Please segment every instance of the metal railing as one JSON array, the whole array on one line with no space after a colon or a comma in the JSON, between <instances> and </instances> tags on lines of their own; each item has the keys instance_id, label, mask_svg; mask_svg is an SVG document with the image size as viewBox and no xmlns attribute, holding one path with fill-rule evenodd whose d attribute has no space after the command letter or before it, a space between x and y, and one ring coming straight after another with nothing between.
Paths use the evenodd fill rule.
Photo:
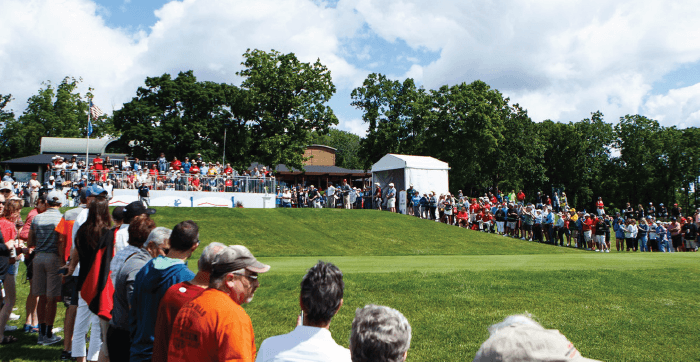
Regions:
<instances>
[{"instance_id":1,"label":"metal railing","mask_svg":"<svg viewBox=\"0 0 700 362\"><path fill-rule=\"evenodd\" d=\"M176 173L172 172L153 174L149 172L138 172L99 170L68 170L70 171L49 172L44 176L47 181L51 175L55 177L55 187L60 190L71 187L82 182L93 183L104 185L109 179L115 189L136 189L145 184L150 190L194 191L223 192L268 193L275 193L277 182L275 177L261 177L225 175L208 175Z\"/></svg>"}]
</instances>

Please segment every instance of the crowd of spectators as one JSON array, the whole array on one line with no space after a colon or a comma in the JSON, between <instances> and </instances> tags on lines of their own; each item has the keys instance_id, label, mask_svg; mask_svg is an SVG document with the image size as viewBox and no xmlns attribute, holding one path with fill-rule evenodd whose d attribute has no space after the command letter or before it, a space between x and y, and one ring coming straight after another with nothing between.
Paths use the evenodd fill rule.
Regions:
<instances>
[{"instance_id":1,"label":"crowd of spectators","mask_svg":"<svg viewBox=\"0 0 700 362\"><path fill-rule=\"evenodd\" d=\"M328 331L331 321L343 304L344 285L342 273L334 264L320 262L311 268L301 282L299 305L301 311L294 332L266 339L256 353L252 323L242 305L251 302L259 284L259 275L268 271L271 267L258 261L245 246L213 242L202 250L196 274L188 268L187 261L199 248L199 226L193 221L184 221L169 229L157 226L151 217L156 211L137 201L109 212L108 192L94 182L79 191L80 205L63 213L59 210L65 203L64 195L56 189L39 196L25 223L20 216L22 201L9 190L0 191L0 280L4 291L0 313L0 343L4 345L18 342L13 333L21 330L6 325L16 300L15 280L19 263L24 259L32 289L27 297L24 333L36 333L38 345L53 345L63 341L62 360L95 361L294 361L401 361L406 358L411 338L411 328L404 316L393 308L371 305L358 309L352 325L349 350L336 344ZM53 327L60 302L65 305L64 338L57 334L61 330Z\"/></svg>"},{"instance_id":2,"label":"crowd of spectators","mask_svg":"<svg viewBox=\"0 0 700 362\"><path fill-rule=\"evenodd\" d=\"M460 190L458 195L445 194L438 196L433 192L421 194L417 191L409 189L408 214L424 219L432 220L464 228L537 242L601 252L610 252L612 235L616 239L616 251L658 251L662 252L697 251L700 244L700 208L687 216L676 203L670 211L661 203L657 209L651 201L646 209L639 205L634 209L628 202L623 210L612 215L607 214L602 198L598 198L594 211L577 210L569 205L565 193L560 196L556 193L554 198L538 193L535 203L528 203L522 190L505 195L486 194L480 197L467 198Z\"/></svg>"}]
</instances>

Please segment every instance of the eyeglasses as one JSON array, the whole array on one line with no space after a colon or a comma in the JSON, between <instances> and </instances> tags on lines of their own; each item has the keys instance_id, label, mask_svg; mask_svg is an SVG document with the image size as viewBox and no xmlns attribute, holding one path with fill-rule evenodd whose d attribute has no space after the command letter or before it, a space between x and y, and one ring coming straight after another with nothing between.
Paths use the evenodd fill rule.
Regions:
<instances>
[{"instance_id":1,"label":"eyeglasses","mask_svg":"<svg viewBox=\"0 0 700 362\"><path fill-rule=\"evenodd\" d=\"M256 281L258 278L258 276L256 275L247 275L243 273L232 273L230 274L240 275L246 277L252 281Z\"/></svg>"}]
</instances>

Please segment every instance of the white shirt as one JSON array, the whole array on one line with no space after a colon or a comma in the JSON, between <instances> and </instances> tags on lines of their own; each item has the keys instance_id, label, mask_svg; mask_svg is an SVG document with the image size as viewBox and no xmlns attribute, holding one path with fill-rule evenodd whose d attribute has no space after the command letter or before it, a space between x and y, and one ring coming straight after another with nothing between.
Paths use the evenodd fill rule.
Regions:
<instances>
[{"instance_id":1,"label":"white shirt","mask_svg":"<svg viewBox=\"0 0 700 362\"><path fill-rule=\"evenodd\" d=\"M311 327L307 326L297 326L293 331L287 334L271 337L263 341L257 354L256 362L300 362L304 361L333 362L351 362L349 350L337 344L333 339L329 330L324 328Z\"/></svg>"},{"instance_id":2,"label":"white shirt","mask_svg":"<svg viewBox=\"0 0 700 362\"><path fill-rule=\"evenodd\" d=\"M128 246L129 234L128 235L129 224L122 224L116 234L115 241L115 254Z\"/></svg>"},{"instance_id":3,"label":"white shirt","mask_svg":"<svg viewBox=\"0 0 700 362\"><path fill-rule=\"evenodd\" d=\"M75 241L78 230L86 221L89 213L89 210L86 208L79 214L74 223L72 231L72 238L73 242L70 249L75 249ZM75 270L73 274L75 277L79 276L80 263L78 263Z\"/></svg>"},{"instance_id":4,"label":"white shirt","mask_svg":"<svg viewBox=\"0 0 700 362\"><path fill-rule=\"evenodd\" d=\"M110 199L113 195L113 190L114 186L110 183L106 183L101 187L108 192L108 195Z\"/></svg>"}]
</instances>

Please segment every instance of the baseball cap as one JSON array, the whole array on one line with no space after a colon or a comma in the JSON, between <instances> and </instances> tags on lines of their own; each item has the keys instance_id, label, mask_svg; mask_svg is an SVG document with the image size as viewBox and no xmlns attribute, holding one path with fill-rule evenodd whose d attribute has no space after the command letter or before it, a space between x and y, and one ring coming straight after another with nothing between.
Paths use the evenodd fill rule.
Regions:
<instances>
[{"instance_id":1,"label":"baseball cap","mask_svg":"<svg viewBox=\"0 0 700 362\"><path fill-rule=\"evenodd\" d=\"M37 176L37 173L32 173L31 176Z\"/></svg>"},{"instance_id":2,"label":"baseball cap","mask_svg":"<svg viewBox=\"0 0 700 362\"><path fill-rule=\"evenodd\" d=\"M151 215L156 213L156 210L151 208L147 208L142 201L135 201L125 206L124 219L128 220L136 216L143 214L147 214Z\"/></svg>"},{"instance_id":3,"label":"baseball cap","mask_svg":"<svg viewBox=\"0 0 700 362\"><path fill-rule=\"evenodd\" d=\"M92 197L97 196L104 193L108 192L101 187L95 184L92 185L87 187L86 197Z\"/></svg>"},{"instance_id":4,"label":"baseball cap","mask_svg":"<svg viewBox=\"0 0 700 362\"><path fill-rule=\"evenodd\" d=\"M536 324L514 324L500 329L490 336L482 345L474 358L474 362L496 361L511 362L548 361L595 362L596 360L583 357L569 340L557 330L548 330Z\"/></svg>"},{"instance_id":5,"label":"baseball cap","mask_svg":"<svg viewBox=\"0 0 700 362\"><path fill-rule=\"evenodd\" d=\"M11 182L7 181L2 181L4 182L0 182L0 190L8 190L13 191Z\"/></svg>"},{"instance_id":6,"label":"baseball cap","mask_svg":"<svg viewBox=\"0 0 700 362\"><path fill-rule=\"evenodd\" d=\"M388 186L394 186L394 183L389 183Z\"/></svg>"},{"instance_id":7,"label":"baseball cap","mask_svg":"<svg viewBox=\"0 0 700 362\"><path fill-rule=\"evenodd\" d=\"M47 195L47 201L51 204L62 204L63 202L63 196L61 192L57 190L51 190Z\"/></svg>"},{"instance_id":8,"label":"baseball cap","mask_svg":"<svg viewBox=\"0 0 700 362\"><path fill-rule=\"evenodd\" d=\"M212 264L212 274L223 274L246 268L252 272L261 273L269 272L270 266L259 262L245 246L239 245L229 245L217 254Z\"/></svg>"},{"instance_id":9,"label":"baseball cap","mask_svg":"<svg viewBox=\"0 0 700 362\"><path fill-rule=\"evenodd\" d=\"M9 170L5 170L5 173L9 174L12 172Z\"/></svg>"},{"instance_id":10,"label":"baseball cap","mask_svg":"<svg viewBox=\"0 0 700 362\"><path fill-rule=\"evenodd\" d=\"M54 176L50 176L49 179L50 180L55 180L55 177Z\"/></svg>"}]
</instances>

